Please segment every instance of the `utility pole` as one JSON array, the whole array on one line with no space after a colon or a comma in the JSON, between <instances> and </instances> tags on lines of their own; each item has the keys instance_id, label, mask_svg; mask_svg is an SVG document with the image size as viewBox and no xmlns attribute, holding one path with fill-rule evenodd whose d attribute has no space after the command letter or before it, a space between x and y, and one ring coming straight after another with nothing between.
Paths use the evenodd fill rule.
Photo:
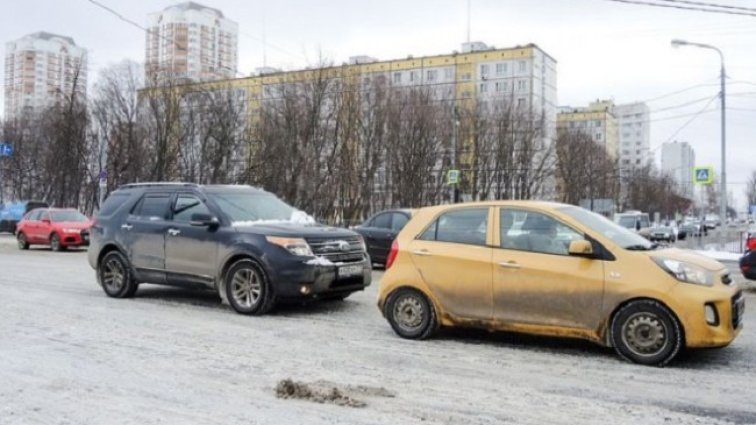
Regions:
<instances>
[{"instance_id":1,"label":"utility pole","mask_svg":"<svg viewBox=\"0 0 756 425\"><path fill-rule=\"evenodd\" d=\"M722 51L716 47L708 44L690 42L676 39L671 41L672 47L690 46L713 50L719 54L721 63L720 75L721 91L720 89L721 111L721 159L720 182L720 219L721 223L719 235L720 243L723 249L726 242L725 233L727 217L727 205L728 201L727 196L726 169L726 97L725 84L726 75L724 57Z\"/></svg>"}]
</instances>

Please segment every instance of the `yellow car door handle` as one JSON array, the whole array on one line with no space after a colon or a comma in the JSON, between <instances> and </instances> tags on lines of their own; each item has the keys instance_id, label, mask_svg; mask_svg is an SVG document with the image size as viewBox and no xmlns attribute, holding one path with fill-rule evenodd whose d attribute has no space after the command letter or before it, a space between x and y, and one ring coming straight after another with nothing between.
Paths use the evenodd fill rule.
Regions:
<instances>
[{"instance_id":1,"label":"yellow car door handle","mask_svg":"<svg viewBox=\"0 0 756 425\"><path fill-rule=\"evenodd\" d=\"M522 267L518 264L514 262L508 261L510 262L500 262L497 264L501 267L507 268L518 269Z\"/></svg>"},{"instance_id":2,"label":"yellow car door handle","mask_svg":"<svg viewBox=\"0 0 756 425\"><path fill-rule=\"evenodd\" d=\"M421 256L430 256L432 255L429 251L422 249L424 250L416 250L412 251L413 254Z\"/></svg>"}]
</instances>

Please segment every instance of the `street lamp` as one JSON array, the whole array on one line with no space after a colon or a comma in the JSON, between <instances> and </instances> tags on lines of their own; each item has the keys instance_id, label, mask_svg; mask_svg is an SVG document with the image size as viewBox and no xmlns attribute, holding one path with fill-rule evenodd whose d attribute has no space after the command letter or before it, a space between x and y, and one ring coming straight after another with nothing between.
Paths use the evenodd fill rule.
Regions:
<instances>
[{"instance_id":1,"label":"street lamp","mask_svg":"<svg viewBox=\"0 0 756 425\"><path fill-rule=\"evenodd\" d=\"M726 226L727 212L726 168L726 117L725 72L724 57L722 51L716 47L707 44L691 42L677 39L673 39L671 42L672 47L676 48L682 46L690 46L713 50L719 54L721 62L721 71L720 73L721 87L720 97L721 101L721 169L720 192L720 218L723 228ZM720 230L720 241L724 246L724 229Z\"/></svg>"}]
</instances>

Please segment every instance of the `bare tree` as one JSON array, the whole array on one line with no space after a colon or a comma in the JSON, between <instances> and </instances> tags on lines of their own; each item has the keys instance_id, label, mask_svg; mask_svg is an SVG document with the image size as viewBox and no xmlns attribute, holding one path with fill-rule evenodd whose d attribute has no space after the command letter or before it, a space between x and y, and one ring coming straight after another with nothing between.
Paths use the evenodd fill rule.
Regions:
<instances>
[{"instance_id":1,"label":"bare tree","mask_svg":"<svg viewBox=\"0 0 756 425\"><path fill-rule=\"evenodd\" d=\"M756 204L756 171L753 171L747 183L746 191L746 195L749 207Z\"/></svg>"}]
</instances>

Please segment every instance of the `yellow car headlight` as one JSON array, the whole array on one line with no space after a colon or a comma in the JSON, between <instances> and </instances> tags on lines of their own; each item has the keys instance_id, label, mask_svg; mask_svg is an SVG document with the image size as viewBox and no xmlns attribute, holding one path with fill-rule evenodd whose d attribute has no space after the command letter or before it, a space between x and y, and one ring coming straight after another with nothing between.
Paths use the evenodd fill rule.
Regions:
<instances>
[{"instance_id":1,"label":"yellow car headlight","mask_svg":"<svg viewBox=\"0 0 756 425\"><path fill-rule=\"evenodd\" d=\"M708 286L712 286L714 281L714 273L700 266L693 264L665 258L655 257L653 259L660 267L679 281L694 284Z\"/></svg>"}]
</instances>

